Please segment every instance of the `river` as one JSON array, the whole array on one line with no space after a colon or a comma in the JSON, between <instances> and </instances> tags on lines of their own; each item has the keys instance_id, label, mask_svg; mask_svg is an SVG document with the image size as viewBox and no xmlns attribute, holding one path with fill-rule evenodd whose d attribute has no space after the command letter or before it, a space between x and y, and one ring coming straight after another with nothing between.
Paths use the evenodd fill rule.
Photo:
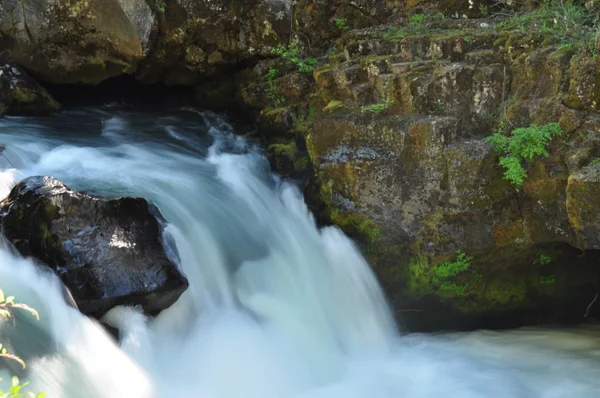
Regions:
<instances>
[{"instance_id":1,"label":"river","mask_svg":"<svg viewBox=\"0 0 600 398\"><path fill-rule=\"evenodd\" d=\"M75 189L107 197L126 195L142 196L155 203L166 218L190 286L177 303L154 319L147 319L136 308L114 308L103 320L122 329L120 346L98 324L67 305L55 276L39 271L31 260L21 258L5 244L0 250L0 289L40 311L40 322L25 314L18 314L14 327L9 321L2 324L0 340L29 365L20 377L31 382L28 391L45 391L50 398L151 398L155 397L252 398L593 398L600 397L600 327L593 326L564 329L522 329L513 331L431 334L408 334L396 325L375 277L354 243L334 227L319 229L296 187L272 174L260 148L251 139L235 134L234 127L218 114L185 108L163 111L134 109L116 106L72 109L50 117L10 117L0 120L0 143L7 147L0 157L0 196L5 197L16 182L29 175L52 175ZM16 367L2 369L3 384Z\"/></svg>"}]
</instances>

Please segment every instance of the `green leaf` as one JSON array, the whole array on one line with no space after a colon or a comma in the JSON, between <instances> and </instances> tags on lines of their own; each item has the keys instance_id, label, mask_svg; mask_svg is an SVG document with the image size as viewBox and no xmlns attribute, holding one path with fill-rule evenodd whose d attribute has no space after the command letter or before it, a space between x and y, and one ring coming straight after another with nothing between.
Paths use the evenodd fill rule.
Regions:
<instances>
[{"instance_id":1,"label":"green leaf","mask_svg":"<svg viewBox=\"0 0 600 398\"><path fill-rule=\"evenodd\" d=\"M3 303L5 300L4 292L0 289L0 303Z\"/></svg>"},{"instance_id":2,"label":"green leaf","mask_svg":"<svg viewBox=\"0 0 600 398\"><path fill-rule=\"evenodd\" d=\"M17 376L13 376L11 382L12 386L15 387L19 385L19 378Z\"/></svg>"},{"instance_id":3,"label":"green leaf","mask_svg":"<svg viewBox=\"0 0 600 398\"><path fill-rule=\"evenodd\" d=\"M527 175L520 162L516 157L512 156L508 156L500 159L499 164L503 166L506 170L504 174L504 178L509 181L516 185L522 185L524 180Z\"/></svg>"},{"instance_id":4,"label":"green leaf","mask_svg":"<svg viewBox=\"0 0 600 398\"><path fill-rule=\"evenodd\" d=\"M9 304L14 304L14 300L15 298L14 296L10 296L6 298L6 302Z\"/></svg>"}]
</instances>

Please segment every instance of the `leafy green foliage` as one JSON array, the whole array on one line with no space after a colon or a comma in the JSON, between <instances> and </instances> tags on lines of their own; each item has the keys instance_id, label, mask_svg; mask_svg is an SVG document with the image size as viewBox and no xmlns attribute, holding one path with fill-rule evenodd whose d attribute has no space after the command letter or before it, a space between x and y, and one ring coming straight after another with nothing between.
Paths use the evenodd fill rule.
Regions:
<instances>
[{"instance_id":1,"label":"leafy green foliage","mask_svg":"<svg viewBox=\"0 0 600 398\"><path fill-rule=\"evenodd\" d=\"M471 265L472 257L459 250L456 253L456 259L453 261L446 261L433 267L433 274L432 281L435 283L439 283L439 289L457 296L464 296L469 285L458 284L451 279L469 269Z\"/></svg>"},{"instance_id":2,"label":"leafy green foliage","mask_svg":"<svg viewBox=\"0 0 600 398\"><path fill-rule=\"evenodd\" d=\"M419 25L423 24L423 23L425 19L425 15L423 14L415 14L409 18L409 21L412 23L419 24Z\"/></svg>"},{"instance_id":3,"label":"leafy green foliage","mask_svg":"<svg viewBox=\"0 0 600 398\"><path fill-rule=\"evenodd\" d=\"M401 39L409 35L411 33L406 30L407 29L397 28L389 28L387 32L383 35L384 39L388 40L397 39Z\"/></svg>"},{"instance_id":4,"label":"leafy green foliage","mask_svg":"<svg viewBox=\"0 0 600 398\"><path fill-rule=\"evenodd\" d=\"M166 12L167 6L164 0L155 0L155 4L156 10L162 14L163 14Z\"/></svg>"},{"instance_id":5,"label":"leafy green foliage","mask_svg":"<svg viewBox=\"0 0 600 398\"><path fill-rule=\"evenodd\" d=\"M0 390L0 398L19 398L27 396L29 398L44 398L46 394L42 392L35 394L29 391L26 396L25 393L21 391L24 388L29 384L28 382L21 384L17 376L13 376L11 380L11 384L10 389L6 391ZM2 380L0 378L0 383Z\"/></svg>"},{"instance_id":6,"label":"leafy green foliage","mask_svg":"<svg viewBox=\"0 0 600 398\"><path fill-rule=\"evenodd\" d=\"M446 111L445 102L442 100L437 100L432 104L432 108L431 110L433 114L437 114L438 115L442 114Z\"/></svg>"},{"instance_id":7,"label":"leafy green foliage","mask_svg":"<svg viewBox=\"0 0 600 398\"><path fill-rule=\"evenodd\" d=\"M440 289L443 291L447 291L452 293L455 295L460 296L465 295L467 289L467 285L459 285L453 282L445 281L440 285Z\"/></svg>"},{"instance_id":8,"label":"leafy green foliage","mask_svg":"<svg viewBox=\"0 0 600 398\"><path fill-rule=\"evenodd\" d=\"M335 20L335 24L338 29L343 31L350 30L350 28L347 24L347 22L345 18L336 18Z\"/></svg>"},{"instance_id":9,"label":"leafy green foliage","mask_svg":"<svg viewBox=\"0 0 600 398\"><path fill-rule=\"evenodd\" d=\"M268 81L272 81L279 77L280 73L278 69L274 68L270 68L267 73L267 79Z\"/></svg>"},{"instance_id":10,"label":"leafy green foliage","mask_svg":"<svg viewBox=\"0 0 600 398\"><path fill-rule=\"evenodd\" d=\"M456 261L447 261L435 266L433 270L435 276L439 278L446 278L453 277L466 270L471 266L472 257L459 250L456 253Z\"/></svg>"},{"instance_id":11,"label":"leafy green foliage","mask_svg":"<svg viewBox=\"0 0 600 398\"><path fill-rule=\"evenodd\" d=\"M509 181L515 185L523 185L524 179L528 176L526 172L522 165L520 160L513 156L508 156L504 157L500 157L499 164L505 168L504 178Z\"/></svg>"},{"instance_id":12,"label":"leafy green foliage","mask_svg":"<svg viewBox=\"0 0 600 398\"><path fill-rule=\"evenodd\" d=\"M538 264L543 266L544 265L548 264L552 261L551 257L547 254L546 253L542 253L540 256L539 260L537 262Z\"/></svg>"},{"instance_id":13,"label":"leafy green foliage","mask_svg":"<svg viewBox=\"0 0 600 398\"><path fill-rule=\"evenodd\" d=\"M556 279L555 275L551 274L549 275L541 276L540 279L540 283L544 285L551 285L555 284L556 280Z\"/></svg>"},{"instance_id":14,"label":"leafy green foliage","mask_svg":"<svg viewBox=\"0 0 600 398\"><path fill-rule=\"evenodd\" d=\"M340 100L331 100L323 109L324 112L331 112L333 111L344 107L344 103Z\"/></svg>"},{"instance_id":15,"label":"leafy green foliage","mask_svg":"<svg viewBox=\"0 0 600 398\"><path fill-rule=\"evenodd\" d=\"M286 102L285 98L278 95L277 91L277 87L275 85L274 81L279 77L280 73L278 69L274 68L270 68L267 73L266 78L269 84L267 92L267 97L274 107L278 107L282 105Z\"/></svg>"},{"instance_id":16,"label":"leafy green foliage","mask_svg":"<svg viewBox=\"0 0 600 398\"><path fill-rule=\"evenodd\" d=\"M596 158L592 160L589 164L589 166L593 166L592 167L597 165L600 164L600 158Z\"/></svg>"},{"instance_id":17,"label":"leafy green foliage","mask_svg":"<svg viewBox=\"0 0 600 398\"><path fill-rule=\"evenodd\" d=\"M498 132L486 139L500 158L499 162L506 170L503 177L516 185L522 185L527 175L523 163L531 162L538 156L549 157L548 148L552 140L555 136L562 135L563 131L558 123L550 123L543 126L532 125L528 127L514 129L508 137Z\"/></svg>"},{"instance_id":18,"label":"leafy green foliage","mask_svg":"<svg viewBox=\"0 0 600 398\"><path fill-rule=\"evenodd\" d=\"M480 4L479 7L480 14L485 17L489 16L489 11L488 6L484 4Z\"/></svg>"},{"instance_id":19,"label":"leafy green foliage","mask_svg":"<svg viewBox=\"0 0 600 398\"><path fill-rule=\"evenodd\" d=\"M445 16L442 12L438 12L436 13L430 17L432 22L432 23L440 25L441 24L443 24L446 20Z\"/></svg>"},{"instance_id":20,"label":"leafy green foliage","mask_svg":"<svg viewBox=\"0 0 600 398\"><path fill-rule=\"evenodd\" d=\"M502 29L511 29L518 30L525 33L535 32L539 32L555 38L558 43L571 46L578 51L587 51L593 55L596 55L596 48L595 39L597 35L594 23L594 16L581 4L572 0L545 0L542 5L530 11L509 18L497 26Z\"/></svg>"},{"instance_id":21,"label":"leafy green foliage","mask_svg":"<svg viewBox=\"0 0 600 398\"><path fill-rule=\"evenodd\" d=\"M0 317L4 320L12 319L12 311L15 309L20 309L29 313L39 320L39 315L36 310L24 304L15 302L15 297L11 296L5 297L4 293L0 288ZM10 390L0 390L0 398L20 398L26 396L22 389L26 387L29 383L28 382L21 384L17 376L13 376L11 380ZM0 357L18 362L24 369L26 365L22 359L15 355L10 353L0 343ZM28 391L27 396L28 398L43 398L46 394L42 392L37 394Z\"/></svg>"},{"instance_id":22,"label":"leafy green foliage","mask_svg":"<svg viewBox=\"0 0 600 398\"><path fill-rule=\"evenodd\" d=\"M361 111L364 112L370 112L378 114L380 114L386 111L391 106L393 102L391 101L385 101L385 102L361 107Z\"/></svg>"},{"instance_id":23,"label":"leafy green foliage","mask_svg":"<svg viewBox=\"0 0 600 398\"><path fill-rule=\"evenodd\" d=\"M388 40L395 39L401 39L407 36L421 33L424 31L425 23L425 14L415 14L409 18L409 22L401 28L390 28L387 33L385 33L383 37Z\"/></svg>"},{"instance_id":24,"label":"leafy green foliage","mask_svg":"<svg viewBox=\"0 0 600 398\"><path fill-rule=\"evenodd\" d=\"M281 45L271 50L271 54L278 56L287 61L291 65L295 66L300 72L307 73L311 73L319 62L315 58L309 57L304 58L299 54L301 53L300 49L297 45L293 44L286 45Z\"/></svg>"}]
</instances>

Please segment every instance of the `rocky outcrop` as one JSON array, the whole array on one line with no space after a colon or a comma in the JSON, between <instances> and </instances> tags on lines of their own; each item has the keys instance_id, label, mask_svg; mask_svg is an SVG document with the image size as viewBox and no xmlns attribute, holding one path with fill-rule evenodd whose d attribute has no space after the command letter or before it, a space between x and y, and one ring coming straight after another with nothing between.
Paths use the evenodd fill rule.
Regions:
<instances>
[{"instance_id":1,"label":"rocky outcrop","mask_svg":"<svg viewBox=\"0 0 600 398\"><path fill-rule=\"evenodd\" d=\"M40 85L20 67L14 64L10 58L4 53L0 53L0 114L6 113L15 114L41 114L59 110L61 105Z\"/></svg>"},{"instance_id":2,"label":"rocky outcrop","mask_svg":"<svg viewBox=\"0 0 600 398\"><path fill-rule=\"evenodd\" d=\"M280 141L286 136L271 129L265 132L275 166L283 165L286 174L308 154L318 180L319 199L328 208L321 214L356 238L362 245L404 324L415 330L447 328L504 327L540 322L581 321L586 308L600 288L598 241L599 222L597 200L599 137L597 58L556 42L552 35L497 28L492 20L454 20L430 14L408 22L343 32L332 51L310 75L291 70L271 59L239 74L238 87L246 104L260 110L262 125L279 125L281 131L296 131L287 137L294 151ZM504 171L486 138L497 130L507 134L517 128L559 121L563 132L548 149L550 156L526 164L528 176L520 187L503 178ZM283 71L274 80L269 72L274 68ZM454 265L458 271L445 272Z\"/></svg>"},{"instance_id":3,"label":"rocky outcrop","mask_svg":"<svg viewBox=\"0 0 600 398\"><path fill-rule=\"evenodd\" d=\"M245 60L268 56L273 47L287 41L291 32L291 0L250 0L216 1L209 0L189 1L180 0L171 2L157 2L158 12L160 16L159 37L154 49L144 61L136 76L143 82L164 82L170 85L194 85L200 83L203 77L221 73L224 69L231 68Z\"/></svg>"},{"instance_id":4,"label":"rocky outcrop","mask_svg":"<svg viewBox=\"0 0 600 398\"><path fill-rule=\"evenodd\" d=\"M76 304L83 313L94 316L100 316L110 309L118 305L132 306L139 305L151 316L172 305L188 286L187 280L180 272L173 256L163 246L164 221L156 208L144 199L127 197L108 200L93 197L71 190L57 179L50 177L30 177L17 184L6 199L1 203L2 227L4 234L24 256L33 256L59 276L71 293Z\"/></svg>"},{"instance_id":5,"label":"rocky outcrop","mask_svg":"<svg viewBox=\"0 0 600 398\"><path fill-rule=\"evenodd\" d=\"M208 76L225 74L245 63L252 63L261 58L269 57L274 46L287 43L293 38L299 40L310 52L327 51L331 41L347 30L375 26L426 8L454 15L479 15L484 7L508 6L502 2L484 0L469 2L451 0L407 2L354 0L327 1L323 0L240 0L226 1L204 0L193 1L183 0L71 0L59 2L50 0L27 2L16 0L4 0L0 5L0 47L10 53L17 63L47 82L62 84L97 84L112 77L131 74L144 83L162 82L171 85L198 85Z\"/></svg>"},{"instance_id":6,"label":"rocky outcrop","mask_svg":"<svg viewBox=\"0 0 600 398\"><path fill-rule=\"evenodd\" d=\"M15 61L48 83L77 83L96 84L110 77L133 73L144 54L143 44L148 44L148 26L154 18L151 10L142 0L122 8L118 0L82 0L25 2L17 0L6 0L0 3L0 46L9 52Z\"/></svg>"},{"instance_id":7,"label":"rocky outcrop","mask_svg":"<svg viewBox=\"0 0 600 398\"><path fill-rule=\"evenodd\" d=\"M290 34L291 0L216 1L210 0L189 1L179 0L175 1L71 0L65 2L43 1L29 3L16 0L7 0L0 3L0 46L8 51L17 62L47 82L63 84L76 83L97 84L111 77L134 73L145 83L160 82L190 85L199 83L202 78L220 71L223 66L232 66L244 60L259 56L267 56L272 47L287 40Z\"/></svg>"}]
</instances>

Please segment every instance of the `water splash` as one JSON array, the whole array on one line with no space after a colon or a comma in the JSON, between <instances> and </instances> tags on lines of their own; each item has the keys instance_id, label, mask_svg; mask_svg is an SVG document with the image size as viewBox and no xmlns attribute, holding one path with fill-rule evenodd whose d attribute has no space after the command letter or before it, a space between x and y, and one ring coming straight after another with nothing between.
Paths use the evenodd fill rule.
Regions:
<instances>
[{"instance_id":1,"label":"water splash","mask_svg":"<svg viewBox=\"0 0 600 398\"><path fill-rule=\"evenodd\" d=\"M144 196L155 203L170 223L169 228L191 286L175 305L152 320L132 308L114 308L103 320L121 329L120 348L98 324L66 305L57 278L39 271L32 262L12 253L8 247L0 248L0 287L41 311L42 320L38 323L19 316L16 328L2 326L2 339L29 363L29 370L21 375L31 380L34 389L47 391L50 397L141 398L188 396L214 398L365 398L490 397L543 398L600 396L600 340L594 330L555 331L533 330L508 333L477 333L434 336L418 335L399 336L375 276L353 243L335 228L318 229L297 188L272 176L259 149L247 140L234 134L228 122L211 113L186 109L164 114L146 114L112 108L70 111L54 118L34 119L11 118L0 120L0 143L7 145L0 175L0 195L6 195L17 180L30 175L54 175L74 188L105 196L128 195Z\"/></svg>"}]
</instances>

